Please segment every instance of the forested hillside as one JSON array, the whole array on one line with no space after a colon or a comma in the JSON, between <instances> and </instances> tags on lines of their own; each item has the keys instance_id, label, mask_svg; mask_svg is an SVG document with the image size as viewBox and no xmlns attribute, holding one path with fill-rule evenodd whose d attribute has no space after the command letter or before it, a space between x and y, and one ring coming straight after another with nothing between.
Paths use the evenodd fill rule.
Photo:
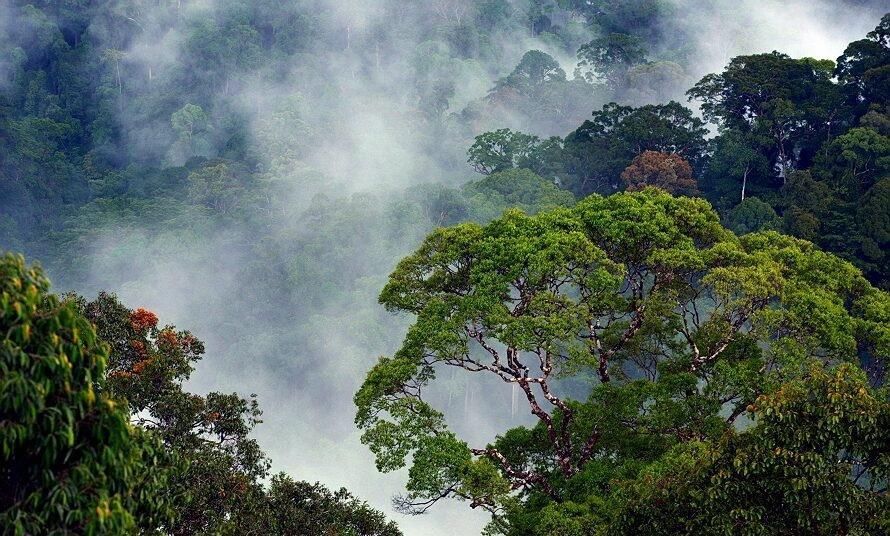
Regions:
<instances>
[{"instance_id":1,"label":"forested hillside","mask_svg":"<svg viewBox=\"0 0 890 536\"><path fill-rule=\"evenodd\" d=\"M353 2L322 0L11 0L0 5L0 251L23 252L2 260L4 354L0 415L3 455L0 518L36 534L66 522L73 532L159 529L173 534L399 534L440 534L488 531L512 535L761 533L880 534L890 527L887 500L888 401L884 383L890 323L890 15L881 1L789 2L650 0L457 0ZM58 474L91 474L56 492ZM75 386L59 400L44 391L61 381ZM103 441L115 444L117 461L100 456ZM478 514L473 516L445 498L464 499ZM57 503L77 514L57 517ZM804 521L796 511L824 512Z\"/></svg>"}]
</instances>

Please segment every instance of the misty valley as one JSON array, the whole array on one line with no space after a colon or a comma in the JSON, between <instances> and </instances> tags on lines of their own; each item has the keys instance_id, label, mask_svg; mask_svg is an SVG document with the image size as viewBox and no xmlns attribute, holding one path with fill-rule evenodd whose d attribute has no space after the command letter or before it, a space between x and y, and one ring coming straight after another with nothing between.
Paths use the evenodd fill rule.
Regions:
<instances>
[{"instance_id":1,"label":"misty valley","mask_svg":"<svg viewBox=\"0 0 890 536\"><path fill-rule=\"evenodd\" d=\"M0 533L12 536L137 534L363 536L887 535L890 531L890 13L882 0L373 0L7 0L0 9Z\"/></svg>"}]
</instances>

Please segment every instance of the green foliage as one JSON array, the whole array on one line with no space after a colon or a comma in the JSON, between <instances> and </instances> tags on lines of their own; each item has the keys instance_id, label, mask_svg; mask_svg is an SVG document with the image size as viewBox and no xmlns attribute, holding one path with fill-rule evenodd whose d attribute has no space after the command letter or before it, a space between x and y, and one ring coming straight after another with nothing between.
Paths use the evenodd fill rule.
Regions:
<instances>
[{"instance_id":1,"label":"green foliage","mask_svg":"<svg viewBox=\"0 0 890 536\"><path fill-rule=\"evenodd\" d=\"M606 33L631 33L644 34L657 31L657 27L666 8L665 4L659 0L557 0L557 4L581 14L593 25Z\"/></svg>"},{"instance_id":2,"label":"green foliage","mask_svg":"<svg viewBox=\"0 0 890 536\"><path fill-rule=\"evenodd\" d=\"M864 39L851 44L836 65L810 58L794 59L778 53L735 57L722 73L707 75L688 92L691 98L701 99L704 115L722 128L719 136L712 142L713 152L704 169L703 193L722 210L725 219L732 222L745 207L732 208L751 194L769 204L782 219L784 230L854 262L872 282L886 288L888 278L880 241L875 241L861 213L867 209L877 223L882 220L873 201L865 208L870 190L888 174L888 157L886 100L880 80L890 61L890 47L886 39L887 17Z\"/></svg>"},{"instance_id":3,"label":"green foliage","mask_svg":"<svg viewBox=\"0 0 890 536\"><path fill-rule=\"evenodd\" d=\"M468 151L468 161L476 172L485 175L514 168L526 168L534 171L542 168L545 164L541 157L546 151L549 140L542 142L538 137L505 129L500 129L496 131L483 133L476 137L474 142Z\"/></svg>"},{"instance_id":4,"label":"green foliage","mask_svg":"<svg viewBox=\"0 0 890 536\"><path fill-rule=\"evenodd\" d=\"M854 201L873 185L876 180L890 175L890 137L881 134L874 129L859 127L850 130L826 144L817 162L818 170L841 197Z\"/></svg>"},{"instance_id":5,"label":"green foliage","mask_svg":"<svg viewBox=\"0 0 890 536\"><path fill-rule=\"evenodd\" d=\"M782 227L782 221L778 216L773 208L768 204L755 197L749 197L732 209L726 219L725 224L732 231L740 235L759 231L780 230Z\"/></svg>"},{"instance_id":6,"label":"green foliage","mask_svg":"<svg viewBox=\"0 0 890 536\"><path fill-rule=\"evenodd\" d=\"M770 183L770 161L758 149L751 136L740 131L729 129L711 141L711 154L703 177L700 182L710 201L717 207L731 207Z\"/></svg>"},{"instance_id":7,"label":"green foliage","mask_svg":"<svg viewBox=\"0 0 890 536\"><path fill-rule=\"evenodd\" d=\"M580 198L592 192L609 193L619 189L622 172L639 156L648 151L666 153L670 158L686 160L694 168L700 167L704 160L706 147L704 122L694 117L690 110L675 102L662 105L648 105L638 108L612 103L593 113L593 117L563 139L552 137L546 140L530 135L505 129L485 133L478 136L468 152L469 162L478 173L487 174L512 168L527 168L543 177L557 179L560 185ZM691 192L689 181L690 170L680 191Z\"/></svg>"},{"instance_id":8,"label":"green foliage","mask_svg":"<svg viewBox=\"0 0 890 536\"><path fill-rule=\"evenodd\" d=\"M23 257L6 254L0 260L0 316L4 335L0 357L0 457L0 523L9 534L93 534L128 533L138 526L150 530L164 526L170 519L176 496L167 492L175 460L166 453L153 434L130 425L125 403L103 389L109 350L88 321L72 306L47 293L50 285L39 268L26 266Z\"/></svg>"},{"instance_id":9,"label":"green foliage","mask_svg":"<svg viewBox=\"0 0 890 536\"><path fill-rule=\"evenodd\" d=\"M783 182L789 172L807 164L822 142L827 124L842 108L837 86L831 82L833 64L815 61L809 58L793 59L784 54L774 53L734 57L722 74L708 74L688 92L690 99L699 99L704 117L724 127L751 135L762 152L774 166Z\"/></svg>"},{"instance_id":10,"label":"green foliage","mask_svg":"<svg viewBox=\"0 0 890 536\"><path fill-rule=\"evenodd\" d=\"M838 59L835 73L840 80L847 94L848 101L858 108L860 116L865 113L875 104L884 105L890 100L890 94L887 89L888 66L890 59L890 12L883 17L878 26L863 39L851 43Z\"/></svg>"},{"instance_id":11,"label":"green foliage","mask_svg":"<svg viewBox=\"0 0 890 536\"><path fill-rule=\"evenodd\" d=\"M857 221L861 231L863 256L866 263L866 268L870 273L875 274L878 284L887 289L890 284L887 267L889 261L888 254L890 250L890 210L886 207L890 206L890 178L885 178L875 184L863 197L857 211Z\"/></svg>"},{"instance_id":12,"label":"green foliage","mask_svg":"<svg viewBox=\"0 0 890 536\"><path fill-rule=\"evenodd\" d=\"M591 192L608 193L617 189L621 172L639 155L646 151L654 151L679 155L691 163L694 168L698 167L704 154L706 130L702 121L694 116L690 110L675 102L662 105L648 105L636 109L612 103L593 113L593 119L586 121L576 130L566 137L567 171L570 179L565 186L579 197Z\"/></svg>"},{"instance_id":13,"label":"green foliage","mask_svg":"<svg viewBox=\"0 0 890 536\"><path fill-rule=\"evenodd\" d=\"M261 530L267 534L333 534L347 536L402 536L394 522L387 521L381 513L370 508L367 504L356 499L344 489L333 492L318 484L296 481L281 472L272 477L268 493L268 500L262 507L240 522L241 530Z\"/></svg>"},{"instance_id":14,"label":"green foliage","mask_svg":"<svg viewBox=\"0 0 890 536\"><path fill-rule=\"evenodd\" d=\"M566 74L557 61L551 56L539 50L533 50L525 53L510 75L498 82L498 86L510 86L516 89L530 88L550 82L566 82Z\"/></svg>"},{"instance_id":15,"label":"green foliage","mask_svg":"<svg viewBox=\"0 0 890 536\"><path fill-rule=\"evenodd\" d=\"M625 73L622 88L624 97L628 102L646 104L665 102L684 91L689 85L688 75L683 65L674 61L654 61L643 64L639 64L629 68Z\"/></svg>"},{"instance_id":16,"label":"green foliage","mask_svg":"<svg viewBox=\"0 0 890 536\"><path fill-rule=\"evenodd\" d=\"M204 136L209 128L209 118L201 107L193 104L187 104L171 115L170 122L178 137L179 145L176 149L179 154L179 158L183 161L193 156L198 155L207 156L208 150Z\"/></svg>"},{"instance_id":17,"label":"green foliage","mask_svg":"<svg viewBox=\"0 0 890 536\"><path fill-rule=\"evenodd\" d=\"M578 51L579 67L587 70L583 75L591 82L602 81L614 89L616 89L625 83L625 78L630 68L645 62L646 56L646 50L643 44L643 40L638 37L624 34L613 33L602 37L598 38L582 46Z\"/></svg>"},{"instance_id":18,"label":"green foliage","mask_svg":"<svg viewBox=\"0 0 890 536\"><path fill-rule=\"evenodd\" d=\"M316 527L320 533L330 529L343 534L394 536L400 533L394 524L344 490L333 493L321 486L296 481L282 474L273 477L269 489L264 488L262 481L267 476L270 463L250 433L260 421L261 411L253 395L248 400L236 394L213 392L200 396L186 391L184 385L204 351L204 344L188 331L181 331L170 325L161 326L153 313L144 309L129 310L112 295L101 292L95 301L89 302L77 297L70 298L96 327L98 335L111 346L106 388L112 394L126 399L132 419L142 428L161 439L165 448L187 463L187 467L172 467L164 497L176 498L173 509L175 516L166 527L171 534L238 534L261 527L267 533L282 534L294 532L294 527ZM139 525L144 531L151 526Z\"/></svg>"},{"instance_id":19,"label":"green foliage","mask_svg":"<svg viewBox=\"0 0 890 536\"><path fill-rule=\"evenodd\" d=\"M476 221L488 221L497 217L507 208L517 208L529 214L562 206L572 206L575 200L571 193L557 187L552 181L548 181L526 169L510 169L491 174L479 181L467 183L463 189L464 195L469 199L470 211Z\"/></svg>"},{"instance_id":20,"label":"green foliage","mask_svg":"<svg viewBox=\"0 0 890 536\"><path fill-rule=\"evenodd\" d=\"M742 433L729 433L714 444L689 444L670 451L660 463L642 472L639 478L622 486L615 520L606 534L794 534L883 534L890 528L890 505L885 491L890 461L886 455L889 439L886 425L890 412L886 392L872 392L862 372L852 365L843 365L831 371L815 364L803 377L784 385L774 393L759 397L752 409L755 426Z\"/></svg>"},{"instance_id":21,"label":"green foliage","mask_svg":"<svg viewBox=\"0 0 890 536\"><path fill-rule=\"evenodd\" d=\"M230 167L225 163L207 165L189 174L188 178L189 186L189 198L194 201L205 205L224 214L234 210L243 189Z\"/></svg>"},{"instance_id":22,"label":"green foliage","mask_svg":"<svg viewBox=\"0 0 890 536\"><path fill-rule=\"evenodd\" d=\"M539 50L532 50L525 53L520 61L509 75L497 81L484 100L488 113L493 116L490 121L499 126L505 124L502 117L505 110L528 117L523 126L534 127L536 131L553 131L560 132L568 128L567 119L573 118L574 112L586 109L592 92L596 87L578 76L570 80L557 61L552 56Z\"/></svg>"},{"instance_id":23,"label":"green foliage","mask_svg":"<svg viewBox=\"0 0 890 536\"><path fill-rule=\"evenodd\" d=\"M692 468L727 436L754 437L760 432L734 432L734 425L758 417L759 400L794 387L816 390L808 373L816 362L832 367L868 356L882 363L890 349L889 296L871 287L855 268L805 242L769 231L737 237L720 225L717 214L702 199L674 198L660 190L587 197L572 208L560 208L530 216L512 210L487 225L465 224L433 231L415 253L401 260L379 297L386 309L416 316L399 351L378 361L355 396L358 425L382 472L409 466L406 495L400 504L407 511L423 511L445 496L463 499L494 514L492 529L509 534L590 533L622 526L624 487L615 481L647 489L647 475L679 459ZM484 447L472 448L445 427L445 416L422 396L445 367L491 376L520 391L536 425L507 431ZM579 401L563 396L559 378L589 378L586 396ZM829 416L849 412L829 395L817 403ZM877 506L876 499L850 482L844 494ZM816 422L802 418L796 437L819 436ZM787 521L802 529L827 526L828 520ZM878 453L881 440L866 434L861 443ZM792 501L806 501L807 488L791 486L784 493L799 493ZM852 447L847 444L829 444L826 459ZM790 438L778 437L775 445L795 449ZM725 485L730 489L743 484L730 474ZM655 508L661 503L644 499L641 503ZM663 523L683 522L672 514ZM820 493L837 489L825 484ZM714 504L726 505L726 495Z\"/></svg>"}]
</instances>

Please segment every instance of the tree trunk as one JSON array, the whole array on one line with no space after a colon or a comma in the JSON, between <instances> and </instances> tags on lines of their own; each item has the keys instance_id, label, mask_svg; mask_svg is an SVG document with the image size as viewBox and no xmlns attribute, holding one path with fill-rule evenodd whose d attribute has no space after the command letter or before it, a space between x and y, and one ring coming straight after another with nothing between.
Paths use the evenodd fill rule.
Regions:
<instances>
[{"instance_id":1,"label":"tree trunk","mask_svg":"<svg viewBox=\"0 0 890 536\"><path fill-rule=\"evenodd\" d=\"M784 129L777 131L775 135L779 152L779 165L784 187L787 183L788 173L790 167L788 157L786 153L785 142L788 138L785 134Z\"/></svg>"}]
</instances>

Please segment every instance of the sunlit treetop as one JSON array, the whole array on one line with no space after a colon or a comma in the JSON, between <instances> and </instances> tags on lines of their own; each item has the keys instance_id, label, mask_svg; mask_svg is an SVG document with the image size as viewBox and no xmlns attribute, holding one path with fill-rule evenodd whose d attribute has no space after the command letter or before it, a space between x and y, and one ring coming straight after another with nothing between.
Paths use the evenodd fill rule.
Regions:
<instances>
[{"instance_id":1,"label":"sunlit treetop","mask_svg":"<svg viewBox=\"0 0 890 536\"><path fill-rule=\"evenodd\" d=\"M456 496L499 515L517 498L540 495L560 503L570 492L565 486L596 468L609 474L619 466L653 460L679 442L716 440L743 416L751 416L756 398L805 373L813 361L832 366L868 355L880 360L890 349L890 301L847 262L822 252L809 243L770 231L738 237L724 227L705 200L674 197L651 187L638 192L588 197L574 206L529 216L513 210L486 226L466 224L434 231L415 253L400 261L379 298L387 309L416 315L400 349L392 357L382 357L356 395L357 420L381 470L390 471L410 464L407 493L400 503L407 511L422 511L443 497ZM444 366L490 375L519 388L538 424L508 432L488 445L472 448L446 428L444 417L421 396ZM591 378L589 400L575 401L563 396L558 379L581 374Z\"/></svg>"}]
</instances>

